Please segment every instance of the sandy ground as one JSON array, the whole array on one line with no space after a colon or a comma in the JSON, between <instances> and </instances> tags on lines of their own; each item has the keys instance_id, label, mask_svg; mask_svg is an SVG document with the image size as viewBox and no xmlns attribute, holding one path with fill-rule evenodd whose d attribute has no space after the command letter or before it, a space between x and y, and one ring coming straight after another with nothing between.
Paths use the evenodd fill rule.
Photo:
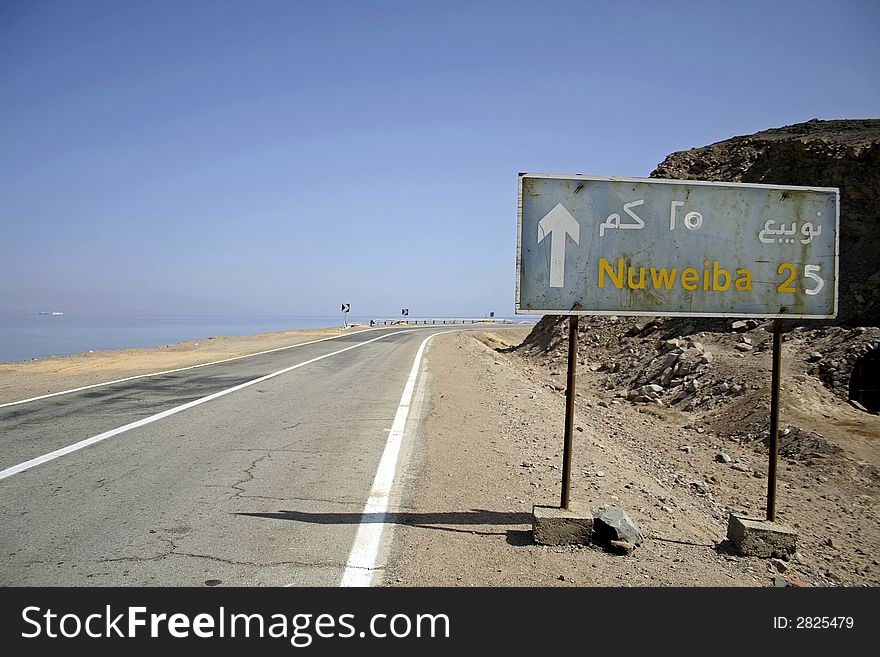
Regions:
<instances>
[{"instance_id":1,"label":"sandy ground","mask_svg":"<svg viewBox=\"0 0 880 657\"><path fill-rule=\"evenodd\" d=\"M788 562L732 556L725 540L729 510L762 515L766 497L766 456L702 427L695 414L625 402L600 388L601 376L587 369L579 378L571 499L595 511L607 505L623 507L647 538L630 557L615 556L593 547L547 547L532 543L530 510L534 504L559 505L564 404L560 373L552 362L546 369L506 347L520 342L527 332L501 331L479 335L458 333L436 337L426 356L431 380L428 412L416 435L424 449L424 458L411 464L406 476L415 485L411 496L401 501L393 531L393 550L383 583L389 586L864 586L880 584L880 497L876 480L863 475L859 460L869 452L877 466L877 444L825 467L821 458L807 461L781 458L779 472L778 519L796 528L800 535L797 555ZM715 461L721 451L733 456L731 465Z\"/></svg>"},{"instance_id":2,"label":"sandy ground","mask_svg":"<svg viewBox=\"0 0 880 657\"><path fill-rule=\"evenodd\" d=\"M71 389L122 378L186 367L227 359L343 334L347 332L363 330L369 327L355 326L347 329L333 328L276 332L246 336L227 336L213 337L154 348L97 351L68 356L52 357L17 363L0 363L0 403Z\"/></svg>"}]
</instances>

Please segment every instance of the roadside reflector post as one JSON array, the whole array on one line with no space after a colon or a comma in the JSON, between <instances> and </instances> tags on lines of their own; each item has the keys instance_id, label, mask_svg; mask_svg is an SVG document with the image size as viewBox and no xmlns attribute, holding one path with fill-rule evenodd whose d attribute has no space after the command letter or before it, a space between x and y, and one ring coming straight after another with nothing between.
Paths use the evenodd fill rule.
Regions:
<instances>
[{"instance_id":1,"label":"roadside reflector post","mask_svg":"<svg viewBox=\"0 0 880 657\"><path fill-rule=\"evenodd\" d=\"M769 439L769 458L766 520L773 522L776 518L776 495L779 423L779 404L781 357L781 319L774 319L772 327L772 364Z\"/></svg>"},{"instance_id":2,"label":"roadside reflector post","mask_svg":"<svg viewBox=\"0 0 880 657\"><path fill-rule=\"evenodd\" d=\"M566 399L562 477L561 508L566 510L570 509L570 483L573 435L574 411L577 356L578 358L578 315L570 315L569 320L569 333Z\"/></svg>"}]
</instances>

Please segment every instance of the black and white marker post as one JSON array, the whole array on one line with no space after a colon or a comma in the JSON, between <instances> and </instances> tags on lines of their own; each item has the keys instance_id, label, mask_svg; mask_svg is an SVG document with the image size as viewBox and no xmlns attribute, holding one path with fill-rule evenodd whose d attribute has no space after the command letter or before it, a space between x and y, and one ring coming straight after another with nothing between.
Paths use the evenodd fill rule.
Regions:
<instances>
[{"instance_id":1,"label":"black and white marker post","mask_svg":"<svg viewBox=\"0 0 880 657\"><path fill-rule=\"evenodd\" d=\"M348 328L347 319L347 314L350 310L350 304L346 303L341 304L341 310L343 314L343 328Z\"/></svg>"}]
</instances>

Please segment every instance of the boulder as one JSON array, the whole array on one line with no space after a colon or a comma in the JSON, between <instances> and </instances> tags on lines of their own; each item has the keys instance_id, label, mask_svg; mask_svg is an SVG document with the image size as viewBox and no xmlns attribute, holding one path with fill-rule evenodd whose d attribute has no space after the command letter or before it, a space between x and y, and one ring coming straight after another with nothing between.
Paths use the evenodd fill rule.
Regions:
<instances>
[{"instance_id":1,"label":"boulder","mask_svg":"<svg viewBox=\"0 0 880 657\"><path fill-rule=\"evenodd\" d=\"M633 545L640 545L645 538L624 510L618 507L610 507L595 515L593 525L595 542L610 545L611 541L625 541Z\"/></svg>"}]
</instances>

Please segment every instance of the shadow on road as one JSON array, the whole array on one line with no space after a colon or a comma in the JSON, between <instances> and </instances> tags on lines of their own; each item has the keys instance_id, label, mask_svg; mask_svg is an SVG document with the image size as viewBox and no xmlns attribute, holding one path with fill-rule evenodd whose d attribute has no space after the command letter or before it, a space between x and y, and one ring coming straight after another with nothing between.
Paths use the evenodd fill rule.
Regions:
<instances>
[{"instance_id":1,"label":"shadow on road","mask_svg":"<svg viewBox=\"0 0 880 657\"><path fill-rule=\"evenodd\" d=\"M527 513L501 512L475 509L468 512L437 512L433 513L403 512L375 513L368 514L356 513L317 513L285 510L277 512L250 513L244 512L236 515L277 520L296 521L317 524L344 524L383 523L404 525L428 529L476 534L502 534L506 532L483 532L471 529L458 529L441 525L532 525L532 515Z\"/></svg>"}]
</instances>

